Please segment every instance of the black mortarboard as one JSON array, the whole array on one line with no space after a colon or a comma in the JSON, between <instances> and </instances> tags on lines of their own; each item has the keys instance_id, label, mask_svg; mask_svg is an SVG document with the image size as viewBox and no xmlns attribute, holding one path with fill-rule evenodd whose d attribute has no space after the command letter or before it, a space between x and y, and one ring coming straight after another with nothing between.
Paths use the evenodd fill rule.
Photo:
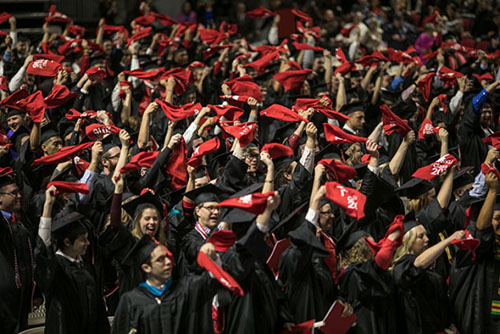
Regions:
<instances>
[{"instance_id":1,"label":"black mortarboard","mask_svg":"<svg viewBox=\"0 0 500 334\"><path fill-rule=\"evenodd\" d=\"M68 210L64 210L56 215L52 224L52 232L59 238L71 238L88 232L85 226L82 222L86 217L77 212L69 212Z\"/></svg>"},{"instance_id":2,"label":"black mortarboard","mask_svg":"<svg viewBox=\"0 0 500 334\"><path fill-rule=\"evenodd\" d=\"M221 212L219 221L223 222L239 224L240 223L249 223L253 221L258 215L235 208L223 208L222 212ZM233 194L232 194L230 198L235 198L262 191L263 185L262 181L259 183L253 184Z\"/></svg>"},{"instance_id":3,"label":"black mortarboard","mask_svg":"<svg viewBox=\"0 0 500 334\"><path fill-rule=\"evenodd\" d=\"M60 137L64 139L68 134L72 132L75 127L75 125L73 122L67 121L61 121L58 125Z\"/></svg>"},{"instance_id":4,"label":"black mortarboard","mask_svg":"<svg viewBox=\"0 0 500 334\"><path fill-rule=\"evenodd\" d=\"M7 119L13 116L19 115L24 116L26 115L26 112L19 110L11 108L9 108L6 117Z\"/></svg>"},{"instance_id":5,"label":"black mortarboard","mask_svg":"<svg viewBox=\"0 0 500 334\"><path fill-rule=\"evenodd\" d=\"M368 168L368 163L363 163L353 166L354 170L355 169L357 173L356 180L361 179L363 179L366 172Z\"/></svg>"},{"instance_id":6,"label":"black mortarboard","mask_svg":"<svg viewBox=\"0 0 500 334\"><path fill-rule=\"evenodd\" d=\"M351 103L343 105L339 112L344 113L342 114L348 115L355 112L360 111L364 112L364 107L363 103L359 102L354 102L352 103Z\"/></svg>"},{"instance_id":7,"label":"black mortarboard","mask_svg":"<svg viewBox=\"0 0 500 334\"><path fill-rule=\"evenodd\" d=\"M11 173L0 177L0 188L1 188L8 185L12 184L16 184L15 178L13 177L13 173Z\"/></svg>"},{"instance_id":8,"label":"black mortarboard","mask_svg":"<svg viewBox=\"0 0 500 334\"><path fill-rule=\"evenodd\" d=\"M54 137L60 137L60 135L56 125L52 122L50 122L41 128L41 142L42 144Z\"/></svg>"},{"instance_id":9,"label":"black mortarboard","mask_svg":"<svg viewBox=\"0 0 500 334\"><path fill-rule=\"evenodd\" d=\"M179 188L166 194L168 201L172 206L178 203L182 198L186 189L185 185L184 187Z\"/></svg>"},{"instance_id":10,"label":"black mortarboard","mask_svg":"<svg viewBox=\"0 0 500 334\"><path fill-rule=\"evenodd\" d=\"M323 147L315 156L315 161L316 163L321 160L324 159L335 159L341 161L342 161L338 145L335 145L331 143L329 143Z\"/></svg>"},{"instance_id":11,"label":"black mortarboard","mask_svg":"<svg viewBox=\"0 0 500 334\"><path fill-rule=\"evenodd\" d=\"M145 193L139 196L133 200L123 205L123 209L132 217L134 218L142 211L147 208L152 208L157 209L161 217L163 214L163 206L159 200L150 191L146 191Z\"/></svg>"},{"instance_id":12,"label":"black mortarboard","mask_svg":"<svg viewBox=\"0 0 500 334\"><path fill-rule=\"evenodd\" d=\"M103 65L105 61L105 58L103 56L99 55L99 56L92 57L90 60L90 66Z\"/></svg>"},{"instance_id":13,"label":"black mortarboard","mask_svg":"<svg viewBox=\"0 0 500 334\"><path fill-rule=\"evenodd\" d=\"M330 254L322 243L316 236L315 232L310 231L311 227L309 222L304 221L297 228L292 231L288 233L289 238L295 245L299 246L308 246L313 248L315 257L328 257Z\"/></svg>"},{"instance_id":14,"label":"black mortarboard","mask_svg":"<svg viewBox=\"0 0 500 334\"><path fill-rule=\"evenodd\" d=\"M321 83L313 87L312 88L313 96L315 97L319 95L317 94L324 93L329 93L329 90L327 84L324 82Z\"/></svg>"},{"instance_id":15,"label":"black mortarboard","mask_svg":"<svg viewBox=\"0 0 500 334\"><path fill-rule=\"evenodd\" d=\"M287 123L280 127L276 130L273 136L273 140L271 141L277 142L281 144L287 139L295 132L297 124L292 122L287 122Z\"/></svg>"},{"instance_id":16,"label":"black mortarboard","mask_svg":"<svg viewBox=\"0 0 500 334\"><path fill-rule=\"evenodd\" d=\"M211 179L214 179L218 177L219 168L223 168L226 165L232 154L232 152L225 152L216 156L208 161L208 163L207 167L209 175Z\"/></svg>"},{"instance_id":17,"label":"black mortarboard","mask_svg":"<svg viewBox=\"0 0 500 334\"><path fill-rule=\"evenodd\" d=\"M414 199L423 194L434 188L433 184L429 181L418 178L412 178L396 190L401 196L405 196L411 199Z\"/></svg>"},{"instance_id":18,"label":"black mortarboard","mask_svg":"<svg viewBox=\"0 0 500 334\"><path fill-rule=\"evenodd\" d=\"M455 190L469 184L474 182L474 176L472 172L473 171L473 167L464 167L459 170L454 177L453 188L453 190Z\"/></svg>"},{"instance_id":19,"label":"black mortarboard","mask_svg":"<svg viewBox=\"0 0 500 334\"><path fill-rule=\"evenodd\" d=\"M367 236L369 236L369 233L365 231L361 230L356 231L351 233L351 229L348 228L342 235L337 243L337 249L338 249L342 252L343 252L347 251L353 247L360 238ZM356 225L353 223L351 223L351 225Z\"/></svg>"},{"instance_id":20,"label":"black mortarboard","mask_svg":"<svg viewBox=\"0 0 500 334\"><path fill-rule=\"evenodd\" d=\"M385 101L389 101L392 103L396 102L401 95L401 92L396 92L391 90L385 89L381 89L381 99Z\"/></svg>"},{"instance_id":21,"label":"black mortarboard","mask_svg":"<svg viewBox=\"0 0 500 334\"><path fill-rule=\"evenodd\" d=\"M195 207L203 203L208 202L220 202L220 196L222 192L221 190L212 184L208 184L204 186L193 190L184 195L194 202Z\"/></svg>"},{"instance_id":22,"label":"black mortarboard","mask_svg":"<svg viewBox=\"0 0 500 334\"><path fill-rule=\"evenodd\" d=\"M103 150L103 154L104 154L110 150L112 148L116 146L121 147L121 143L120 142L119 137L113 134L109 134L109 135L103 138L102 140Z\"/></svg>"},{"instance_id":23,"label":"black mortarboard","mask_svg":"<svg viewBox=\"0 0 500 334\"><path fill-rule=\"evenodd\" d=\"M146 262L147 262L155 248L159 246L158 244L154 242L150 235L144 235L141 239L137 241L130 251L125 257L122 264L129 267L139 267Z\"/></svg>"},{"instance_id":24,"label":"black mortarboard","mask_svg":"<svg viewBox=\"0 0 500 334\"><path fill-rule=\"evenodd\" d=\"M415 216L415 212L413 211L407 214L404 219L404 232L405 234L416 226L421 225L421 223L419 223Z\"/></svg>"}]
</instances>

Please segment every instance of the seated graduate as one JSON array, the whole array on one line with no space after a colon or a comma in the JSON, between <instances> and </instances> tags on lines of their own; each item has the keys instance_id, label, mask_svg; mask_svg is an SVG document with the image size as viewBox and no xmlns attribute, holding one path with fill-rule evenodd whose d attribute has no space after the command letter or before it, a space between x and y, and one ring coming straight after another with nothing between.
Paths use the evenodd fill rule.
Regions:
<instances>
[{"instance_id":1,"label":"seated graduate","mask_svg":"<svg viewBox=\"0 0 500 334\"><path fill-rule=\"evenodd\" d=\"M85 217L77 212L68 213L64 211L56 217L52 223L51 212L55 200L56 188L52 186L46 190L46 198L38 232L39 237L35 251L36 267L36 280L46 297L47 314L46 319L46 333L109 333L109 324L106 313L103 297L95 278L94 268L91 263L85 263L82 257L86 254L89 243L88 237L90 224L85 222ZM55 245L52 241L51 231L55 237Z\"/></svg>"},{"instance_id":2,"label":"seated graduate","mask_svg":"<svg viewBox=\"0 0 500 334\"><path fill-rule=\"evenodd\" d=\"M132 266L138 267L146 274L146 280L130 291L122 295L114 319L111 332L127 334L134 330L141 334L150 333L197 333L190 326L196 322L196 307L199 303L213 296L220 285L206 271L201 275L184 276L179 282L172 278L174 260L168 249L153 239L148 235L144 235L135 245L126 257L125 262ZM199 250L215 260L216 256L213 244L207 243Z\"/></svg>"},{"instance_id":3,"label":"seated graduate","mask_svg":"<svg viewBox=\"0 0 500 334\"><path fill-rule=\"evenodd\" d=\"M406 333L435 333L448 329L454 333L458 333L456 328L452 321L452 317L447 292L446 278L430 268L437 258L441 255L454 239L461 239L465 236L463 231L457 231L449 237L429 248L428 247L429 239L424 226L414 219L413 215L409 214L405 219L404 228L405 232L402 245L396 250L391 268L397 288L398 303L401 314L398 318L400 325L399 331Z\"/></svg>"}]
</instances>

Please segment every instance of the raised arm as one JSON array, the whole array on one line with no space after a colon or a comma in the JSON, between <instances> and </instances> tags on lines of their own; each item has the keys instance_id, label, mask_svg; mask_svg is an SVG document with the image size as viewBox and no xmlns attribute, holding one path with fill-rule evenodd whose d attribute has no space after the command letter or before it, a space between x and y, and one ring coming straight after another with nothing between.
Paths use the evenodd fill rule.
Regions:
<instances>
[{"instance_id":1,"label":"raised arm","mask_svg":"<svg viewBox=\"0 0 500 334\"><path fill-rule=\"evenodd\" d=\"M399 147L389 164L389 167L391 171L392 175L398 175L404 163L405 157L409 147L411 145L415 142L416 137L414 131L410 131L403 139Z\"/></svg>"},{"instance_id":2,"label":"raised arm","mask_svg":"<svg viewBox=\"0 0 500 334\"><path fill-rule=\"evenodd\" d=\"M477 230L485 230L491 226L496 199L498 187L498 179L494 173L488 173L485 177L485 181L488 186L488 192L485 200L480 211L476 224Z\"/></svg>"},{"instance_id":3,"label":"raised arm","mask_svg":"<svg viewBox=\"0 0 500 334\"><path fill-rule=\"evenodd\" d=\"M260 155L260 161L264 163L266 166L267 170L262 192L263 193L269 192L274 190L274 165L272 160L268 152L261 152Z\"/></svg>"},{"instance_id":4,"label":"raised arm","mask_svg":"<svg viewBox=\"0 0 500 334\"><path fill-rule=\"evenodd\" d=\"M138 136L137 145L140 150L145 149L149 140L149 128L151 119L151 115L158 109L158 104L155 102L151 102L145 110L142 116L142 118L139 132Z\"/></svg>"},{"instance_id":5,"label":"raised arm","mask_svg":"<svg viewBox=\"0 0 500 334\"><path fill-rule=\"evenodd\" d=\"M453 185L453 180L455 173L456 169L455 165L449 169L449 171L446 176L439 192L437 196L437 200L439 204L440 208L444 210L448 205L451 198Z\"/></svg>"},{"instance_id":6,"label":"raised arm","mask_svg":"<svg viewBox=\"0 0 500 334\"><path fill-rule=\"evenodd\" d=\"M432 265L439 257L451 243L452 240L459 239L463 239L466 233L462 230L454 232L450 237L445 239L431 247L427 249L422 253L418 256L416 258L414 262L414 267L425 269Z\"/></svg>"}]
</instances>

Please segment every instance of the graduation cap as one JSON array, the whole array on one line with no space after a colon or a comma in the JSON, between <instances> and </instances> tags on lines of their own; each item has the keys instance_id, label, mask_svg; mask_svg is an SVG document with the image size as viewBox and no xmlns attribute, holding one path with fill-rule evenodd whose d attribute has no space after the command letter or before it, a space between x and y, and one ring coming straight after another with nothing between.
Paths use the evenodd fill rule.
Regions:
<instances>
[{"instance_id":1,"label":"graduation cap","mask_svg":"<svg viewBox=\"0 0 500 334\"><path fill-rule=\"evenodd\" d=\"M1 169L0 182L0 188L12 184L16 184L15 178L14 177L13 172L11 168L8 167L6 168Z\"/></svg>"},{"instance_id":2,"label":"graduation cap","mask_svg":"<svg viewBox=\"0 0 500 334\"><path fill-rule=\"evenodd\" d=\"M360 112L364 112L364 107L363 103L359 102L354 102L352 103L343 105L339 112L340 112L346 115L349 115L355 112L362 111Z\"/></svg>"},{"instance_id":3,"label":"graduation cap","mask_svg":"<svg viewBox=\"0 0 500 334\"><path fill-rule=\"evenodd\" d=\"M218 173L219 168L220 168L224 167L230 158L232 154L232 152L225 152L216 156L208 161L208 163L207 167L209 175L211 179L217 178L219 176Z\"/></svg>"},{"instance_id":4,"label":"graduation cap","mask_svg":"<svg viewBox=\"0 0 500 334\"><path fill-rule=\"evenodd\" d=\"M395 103L401 95L401 92L397 92L390 90L382 88L381 91L381 99L384 101L388 101L392 103Z\"/></svg>"},{"instance_id":5,"label":"graduation cap","mask_svg":"<svg viewBox=\"0 0 500 334\"><path fill-rule=\"evenodd\" d=\"M26 112L22 111L17 109L9 108L7 113L6 118L7 119L11 117L19 115L21 116L25 116L26 114Z\"/></svg>"},{"instance_id":6,"label":"graduation cap","mask_svg":"<svg viewBox=\"0 0 500 334\"><path fill-rule=\"evenodd\" d=\"M90 58L90 67L92 67L98 65L104 65L105 61L105 58L101 55L100 55Z\"/></svg>"},{"instance_id":7,"label":"graduation cap","mask_svg":"<svg viewBox=\"0 0 500 334\"><path fill-rule=\"evenodd\" d=\"M122 264L126 266L133 267L139 267L143 264L149 260L151 254L155 248L159 246L150 236L146 234L139 240L135 244L128 254L125 257Z\"/></svg>"},{"instance_id":8,"label":"graduation cap","mask_svg":"<svg viewBox=\"0 0 500 334\"><path fill-rule=\"evenodd\" d=\"M473 167L468 166L470 167L465 167L460 169L456 174L454 177L453 187L453 191L454 191L466 185L470 184L474 182L474 175L472 174L473 168Z\"/></svg>"},{"instance_id":9,"label":"graduation cap","mask_svg":"<svg viewBox=\"0 0 500 334\"><path fill-rule=\"evenodd\" d=\"M152 208L158 210L158 211L162 217L163 213L163 206L161 202L149 191L145 191L144 193L133 200L123 205L123 209L132 217L134 218L142 211L147 208Z\"/></svg>"},{"instance_id":10,"label":"graduation cap","mask_svg":"<svg viewBox=\"0 0 500 334\"><path fill-rule=\"evenodd\" d=\"M412 178L396 190L400 195L405 196L411 199L415 199L419 196L425 193L434 188L434 185L429 181L418 178Z\"/></svg>"},{"instance_id":11,"label":"graduation cap","mask_svg":"<svg viewBox=\"0 0 500 334\"><path fill-rule=\"evenodd\" d=\"M357 176L356 176L355 180L363 179L365 174L368 169L368 163L362 163L354 166L353 167L356 171L357 172Z\"/></svg>"},{"instance_id":12,"label":"graduation cap","mask_svg":"<svg viewBox=\"0 0 500 334\"><path fill-rule=\"evenodd\" d=\"M366 236L369 236L369 233L365 231L361 230L360 230L353 232L351 231L356 224L352 223L351 223L350 227L345 231L339 239L337 243L337 247L341 252L345 252L352 248L356 243L358 240Z\"/></svg>"},{"instance_id":13,"label":"graduation cap","mask_svg":"<svg viewBox=\"0 0 500 334\"><path fill-rule=\"evenodd\" d=\"M339 147L340 146L329 143L323 147L315 156L315 163L323 159L333 159L337 160L342 161L340 152Z\"/></svg>"},{"instance_id":14,"label":"graduation cap","mask_svg":"<svg viewBox=\"0 0 500 334\"><path fill-rule=\"evenodd\" d=\"M50 122L41 128L41 143L45 143L46 142L50 139L54 137L60 137L60 134L58 130L56 125L52 122Z\"/></svg>"},{"instance_id":15,"label":"graduation cap","mask_svg":"<svg viewBox=\"0 0 500 334\"><path fill-rule=\"evenodd\" d=\"M168 200L169 204L170 202L172 206L180 202L186 190L186 186L185 186L174 190L174 191L167 193L166 196Z\"/></svg>"},{"instance_id":16,"label":"graduation cap","mask_svg":"<svg viewBox=\"0 0 500 334\"><path fill-rule=\"evenodd\" d=\"M318 96L318 94L323 93L329 93L329 90L327 84L324 82L322 82L317 85L313 86L312 89L313 96Z\"/></svg>"},{"instance_id":17,"label":"graduation cap","mask_svg":"<svg viewBox=\"0 0 500 334\"><path fill-rule=\"evenodd\" d=\"M309 202L310 201L306 200L304 202L297 207L279 222L279 224L278 224L272 228L270 232L274 232L278 230L282 227L286 225L295 226L299 223L304 220L307 210L309 206Z\"/></svg>"},{"instance_id":18,"label":"graduation cap","mask_svg":"<svg viewBox=\"0 0 500 334\"><path fill-rule=\"evenodd\" d=\"M121 143L120 142L119 137L113 134L109 134L109 135L103 138L102 140L103 150L103 154L107 153L110 149L116 146L121 147Z\"/></svg>"},{"instance_id":19,"label":"graduation cap","mask_svg":"<svg viewBox=\"0 0 500 334\"><path fill-rule=\"evenodd\" d=\"M73 131L75 127L75 125L73 122L69 121L61 121L58 125L60 137L63 138L63 139Z\"/></svg>"},{"instance_id":20,"label":"graduation cap","mask_svg":"<svg viewBox=\"0 0 500 334\"><path fill-rule=\"evenodd\" d=\"M404 232L405 234L416 226L421 225L421 223L416 219L414 210L405 215L404 222Z\"/></svg>"},{"instance_id":21,"label":"graduation cap","mask_svg":"<svg viewBox=\"0 0 500 334\"><path fill-rule=\"evenodd\" d=\"M207 202L220 202L220 195L223 193L220 189L212 184L209 184L193 190L184 195L194 202L194 206L196 207L201 204Z\"/></svg>"},{"instance_id":22,"label":"graduation cap","mask_svg":"<svg viewBox=\"0 0 500 334\"><path fill-rule=\"evenodd\" d=\"M78 212L69 212L69 210L65 209L54 217L54 221L52 223L52 232L59 238L71 238L88 232L86 227L82 222L86 217Z\"/></svg>"}]
</instances>

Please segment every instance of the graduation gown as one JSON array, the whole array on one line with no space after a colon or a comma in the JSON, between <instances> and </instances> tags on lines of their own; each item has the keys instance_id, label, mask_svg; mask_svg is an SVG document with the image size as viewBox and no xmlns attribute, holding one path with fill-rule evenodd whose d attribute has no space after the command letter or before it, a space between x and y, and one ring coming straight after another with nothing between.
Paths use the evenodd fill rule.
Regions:
<instances>
[{"instance_id":1,"label":"graduation gown","mask_svg":"<svg viewBox=\"0 0 500 334\"><path fill-rule=\"evenodd\" d=\"M239 284L245 292L245 296L232 296L232 300L226 305L221 301L221 305L225 310L225 326L224 333L237 334L278 333L284 322L293 322L292 317L289 311L285 296L265 262L270 251L264 239L264 233L260 232L254 222L245 235L222 256L223 267Z\"/></svg>"},{"instance_id":2,"label":"graduation gown","mask_svg":"<svg viewBox=\"0 0 500 334\"><path fill-rule=\"evenodd\" d=\"M344 271L339 280L339 288L341 296L354 307L354 312L358 317L357 324L350 329L349 333L362 334L386 334L397 333L396 326L396 306L394 294L394 288L390 274L378 267L374 259L366 262L360 262L349 265Z\"/></svg>"},{"instance_id":3,"label":"graduation gown","mask_svg":"<svg viewBox=\"0 0 500 334\"><path fill-rule=\"evenodd\" d=\"M298 228L289 234L292 244L281 256L279 268L279 279L283 286L285 294L289 300L290 310L294 317L294 322L297 324L313 319L323 319L331 305L338 295L338 291L331 274L323 259L330 255L327 250L315 236L316 227L312 224L306 221L301 224Z\"/></svg>"},{"instance_id":4,"label":"graduation gown","mask_svg":"<svg viewBox=\"0 0 500 334\"><path fill-rule=\"evenodd\" d=\"M1 298L0 307L0 322L3 333L16 333L26 328L28 321L28 314L31 310L31 300L33 289L33 269L34 259L31 247L35 245L32 243L30 234L26 228L19 224L7 221L0 212L0 294ZM19 285L16 285L16 272L15 268L16 258L19 269Z\"/></svg>"},{"instance_id":5,"label":"graduation gown","mask_svg":"<svg viewBox=\"0 0 500 334\"><path fill-rule=\"evenodd\" d=\"M447 328L452 323L451 318L450 306L447 294L447 287L445 279L435 271L417 268L413 265L417 255L407 254L402 257L395 265L393 271L393 275L397 288L398 302L400 313L398 317L399 326L399 333L423 334L425 333L434 334Z\"/></svg>"},{"instance_id":6,"label":"graduation gown","mask_svg":"<svg viewBox=\"0 0 500 334\"><path fill-rule=\"evenodd\" d=\"M53 252L51 248L47 248L42 240L38 237L36 252L36 275L37 281L46 297L46 322L45 327L46 333L56 334L71 333L79 333L83 334L92 333L109 333L109 324L102 294L96 283L94 269L91 264L79 264Z\"/></svg>"},{"instance_id":7,"label":"graduation gown","mask_svg":"<svg viewBox=\"0 0 500 334\"><path fill-rule=\"evenodd\" d=\"M210 278L206 271L201 275L194 275L186 276L176 282L160 297L156 297L143 287L137 287L122 296L116 312L111 331L114 334L128 334L132 328L137 329L137 333L143 334L172 333L207 333L206 329L198 327L199 322L197 319L200 305L206 300L212 298L219 286L216 280Z\"/></svg>"},{"instance_id":8,"label":"graduation gown","mask_svg":"<svg viewBox=\"0 0 500 334\"><path fill-rule=\"evenodd\" d=\"M469 230L474 237L480 240L480 244L476 250L476 260L473 262L470 251L457 251L454 263L450 272L450 279L449 292L456 320L456 326L461 333L468 333L472 334L487 333L491 334L500 333L500 322L497 316L491 315L492 304L492 300L500 300L496 294L498 294L500 265L500 261L495 259L495 236L492 226L484 230L476 230L475 223L471 223Z\"/></svg>"},{"instance_id":9,"label":"graduation gown","mask_svg":"<svg viewBox=\"0 0 500 334\"><path fill-rule=\"evenodd\" d=\"M479 171L481 163L484 161L488 151L488 146L483 143L482 140L486 136L480 124L480 111L475 111L471 102L466 108L461 122L458 131L459 144L461 148L462 166L473 166L475 171Z\"/></svg>"}]
</instances>

